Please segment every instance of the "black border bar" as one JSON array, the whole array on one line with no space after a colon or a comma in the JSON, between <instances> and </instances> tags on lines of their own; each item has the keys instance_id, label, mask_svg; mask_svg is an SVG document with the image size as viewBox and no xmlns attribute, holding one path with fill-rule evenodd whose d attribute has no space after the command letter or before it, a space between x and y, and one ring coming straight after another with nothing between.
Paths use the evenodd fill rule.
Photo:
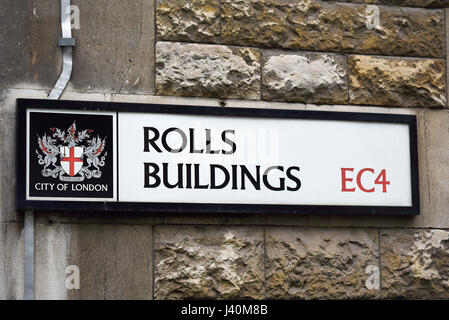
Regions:
<instances>
[{"instance_id":1,"label":"black border bar","mask_svg":"<svg viewBox=\"0 0 449 320\"><path fill-rule=\"evenodd\" d=\"M96 211L148 212L164 214L173 213L210 214L254 214L258 213L277 214L315 214L376 215L392 215L409 216L420 215L417 129L417 120L415 115L344 112L314 111L275 109L265 109L230 107L216 107L173 105L130 103L62 100L22 99L17 99L17 130L16 157L17 169L16 201L18 210L57 211ZM331 206L309 205L274 205L240 204L179 203L150 203L67 201L46 201L26 200L26 109L41 109L134 112L198 115L267 118L309 119L389 123L401 123L409 125L410 143L410 150L412 207L377 206Z\"/></svg>"}]
</instances>

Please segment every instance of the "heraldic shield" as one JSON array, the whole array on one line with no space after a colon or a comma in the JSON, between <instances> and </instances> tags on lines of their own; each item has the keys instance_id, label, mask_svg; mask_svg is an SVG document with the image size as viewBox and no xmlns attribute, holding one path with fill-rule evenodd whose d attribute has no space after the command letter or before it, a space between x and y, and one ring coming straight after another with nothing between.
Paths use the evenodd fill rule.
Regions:
<instances>
[{"instance_id":1,"label":"heraldic shield","mask_svg":"<svg viewBox=\"0 0 449 320\"><path fill-rule=\"evenodd\" d=\"M72 147L64 146L60 146L60 153L61 159L60 157L61 166L65 173L72 177L76 175L80 171L83 166L83 160L82 156L85 148L77 146Z\"/></svg>"}]
</instances>

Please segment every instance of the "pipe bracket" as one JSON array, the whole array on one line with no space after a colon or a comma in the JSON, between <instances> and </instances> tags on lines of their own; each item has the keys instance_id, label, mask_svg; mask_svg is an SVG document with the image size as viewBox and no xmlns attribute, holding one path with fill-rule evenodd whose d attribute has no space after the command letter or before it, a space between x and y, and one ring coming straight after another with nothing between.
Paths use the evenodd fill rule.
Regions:
<instances>
[{"instance_id":1,"label":"pipe bracket","mask_svg":"<svg viewBox=\"0 0 449 320\"><path fill-rule=\"evenodd\" d=\"M75 45L75 39L73 38L59 38L58 43L59 46L62 47L68 47L66 46L74 47Z\"/></svg>"}]
</instances>

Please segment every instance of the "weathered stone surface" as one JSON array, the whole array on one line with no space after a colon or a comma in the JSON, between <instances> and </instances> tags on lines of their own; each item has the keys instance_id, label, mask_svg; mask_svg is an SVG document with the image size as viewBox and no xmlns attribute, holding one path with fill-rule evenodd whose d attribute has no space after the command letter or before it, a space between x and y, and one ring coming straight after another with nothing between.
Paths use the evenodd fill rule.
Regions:
<instances>
[{"instance_id":1,"label":"weathered stone surface","mask_svg":"<svg viewBox=\"0 0 449 320\"><path fill-rule=\"evenodd\" d=\"M347 89L347 75L346 58L338 55L309 53L295 54L283 52L269 52L265 51L263 55L262 82L263 80L262 94L262 98L266 100L291 101L295 101L313 103L347 103L348 96Z\"/></svg>"},{"instance_id":2,"label":"weathered stone surface","mask_svg":"<svg viewBox=\"0 0 449 320\"><path fill-rule=\"evenodd\" d=\"M371 274L370 268L377 268L379 264L378 257L378 235L376 230L335 229L279 227L266 228L266 298L285 299L318 299L323 298L332 299L369 298L378 296L378 289L367 289L366 283Z\"/></svg>"},{"instance_id":3,"label":"weathered stone surface","mask_svg":"<svg viewBox=\"0 0 449 320\"><path fill-rule=\"evenodd\" d=\"M393 55L428 57L444 57L444 12L440 10L427 10L408 8L380 7L380 25L372 29L367 28L366 5L335 3L307 0L294 1L290 0L222 0L222 43L247 46L276 47L304 50Z\"/></svg>"},{"instance_id":4,"label":"weathered stone surface","mask_svg":"<svg viewBox=\"0 0 449 320\"><path fill-rule=\"evenodd\" d=\"M258 50L247 48L238 48L216 45L189 44L172 42L158 42L156 46L156 89L158 95L194 96L232 98L255 99L260 99L260 54Z\"/></svg>"},{"instance_id":5,"label":"weathered stone surface","mask_svg":"<svg viewBox=\"0 0 449 320\"><path fill-rule=\"evenodd\" d=\"M425 190L430 204L429 214L431 218L431 226L435 228L449 228L449 189L448 185L449 179L449 110L433 110L423 114L421 120L423 121L426 133L425 148L419 150L421 157L426 157L429 165L420 167L420 171L424 171L430 181L429 189Z\"/></svg>"},{"instance_id":6,"label":"weathered stone surface","mask_svg":"<svg viewBox=\"0 0 449 320\"><path fill-rule=\"evenodd\" d=\"M48 221L38 218L36 225L35 233L36 279L36 299L152 299L152 225L75 224L47 224ZM66 268L71 265L78 266L80 273L80 289L66 289L66 280L69 276L66 272Z\"/></svg>"},{"instance_id":7,"label":"weathered stone surface","mask_svg":"<svg viewBox=\"0 0 449 320\"><path fill-rule=\"evenodd\" d=\"M18 219L15 209L15 165L16 163L14 154L15 150L15 111L14 109L15 103L14 99L7 99L5 91L4 96L0 98L0 222L17 221Z\"/></svg>"},{"instance_id":8,"label":"weathered stone surface","mask_svg":"<svg viewBox=\"0 0 449 320\"><path fill-rule=\"evenodd\" d=\"M0 300L23 299L23 243L23 224L14 222L6 223L0 223Z\"/></svg>"},{"instance_id":9,"label":"weathered stone surface","mask_svg":"<svg viewBox=\"0 0 449 320\"><path fill-rule=\"evenodd\" d=\"M404 298L431 299L441 298L445 299L449 298L449 231L445 230L397 230L383 230L380 235L381 245L381 286L383 297L388 298Z\"/></svg>"},{"instance_id":10,"label":"weathered stone surface","mask_svg":"<svg viewBox=\"0 0 449 320\"><path fill-rule=\"evenodd\" d=\"M76 41L73 56L73 70L69 87L79 91L90 91L138 93L154 93L154 0L148 0L73 0L71 5L76 5L80 10L80 28L71 31ZM1 1L0 6L0 19L2 23L0 30L0 87L19 88L42 88L50 90L57 81L62 65L61 48L57 45L58 39L61 35L60 14L60 1L43 0L33 2L25 0Z\"/></svg>"},{"instance_id":11,"label":"weathered stone surface","mask_svg":"<svg viewBox=\"0 0 449 320\"><path fill-rule=\"evenodd\" d=\"M76 91L88 92L119 93L154 93L154 0L75 0L71 3L78 6L80 10L80 28L72 30L73 36L76 40L73 56L73 71L69 87ZM59 9L59 3L55 4ZM54 38L55 44L58 38Z\"/></svg>"},{"instance_id":12,"label":"weathered stone surface","mask_svg":"<svg viewBox=\"0 0 449 320\"><path fill-rule=\"evenodd\" d=\"M14 1L0 1L0 20L2 24L0 31L0 88L11 88L18 87L50 89L57 80L61 66L61 50L57 45L57 40L60 35L60 3L52 0L30 1L22 0Z\"/></svg>"},{"instance_id":13,"label":"weathered stone surface","mask_svg":"<svg viewBox=\"0 0 449 320\"><path fill-rule=\"evenodd\" d=\"M156 17L157 39L162 40L204 42L217 42L220 36L219 20L220 10L220 0L157 0Z\"/></svg>"},{"instance_id":14,"label":"weathered stone surface","mask_svg":"<svg viewBox=\"0 0 449 320\"><path fill-rule=\"evenodd\" d=\"M264 298L263 285L263 229L252 227L232 227L228 226L214 227L168 226L160 226L155 229L155 299L185 299L189 298L200 299L260 299Z\"/></svg>"},{"instance_id":15,"label":"weathered stone surface","mask_svg":"<svg viewBox=\"0 0 449 320\"><path fill-rule=\"evenodd\" d=\"M449 7L449 0L341 0L341 2L359 3L374 4L378 4L396 6L406 6L417 7L436 8L440 8ZM323 0L326 1L334 1L332 0Z\"/></svg>"},{"instance_id":16,"label":"weathered stone surface","mask_svg":"<svg viewBox=\"0 0 449 320\"><path fill-rule=\"evenodd\" d=\"M446 101L445 60L421 59L384 58L365 56L351 56L348 63L349 73L350 103L357 104L367 104L385 106L412 107L445 107Z\"/></svg>"},{"instance_id":17,"label":"weathered stone surface","mask_svg":"<svg viewBox=\"0 0 449 320\"><path fill-rule=\"evenodd\" d=\"M71 211L61 212L53 212L39 212L39 217L43 219L42 221L50 221L51 223L72 224L125 224L129 225L146 224L159 224L164 222L164 216L142 215L142 212L115 212L112 214L109 212L75 212Z\"/></svg>"}]
</instances>

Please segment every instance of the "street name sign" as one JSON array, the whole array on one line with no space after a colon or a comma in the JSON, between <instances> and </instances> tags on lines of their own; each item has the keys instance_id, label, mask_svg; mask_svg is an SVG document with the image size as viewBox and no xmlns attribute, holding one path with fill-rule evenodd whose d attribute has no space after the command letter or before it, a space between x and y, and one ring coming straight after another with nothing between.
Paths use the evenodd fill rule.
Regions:
<instances>
[{"instance_id":1,"label":"street name sign","mask_svg":"<svg viewBox=\"0 0 449 320\"><path fill-rule=\"evenodd\" d=\"M17 99L17 207L24 210L45 210L140 211L159 213L263 213L405 215L418 215L419 209L416 116L387 114L214 107L171 105Z\"/></svg>"}]
</instances>

